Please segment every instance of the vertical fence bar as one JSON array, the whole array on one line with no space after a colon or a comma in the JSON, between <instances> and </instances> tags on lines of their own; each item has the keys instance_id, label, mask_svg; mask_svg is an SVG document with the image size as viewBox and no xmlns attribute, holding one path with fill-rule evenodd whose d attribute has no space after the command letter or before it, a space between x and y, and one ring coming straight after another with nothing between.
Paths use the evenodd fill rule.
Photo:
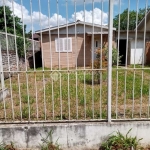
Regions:
<instances>
[{"instance_id":1,"label":"vertical fence bar","mask_svg":"<svg viewBox=\"0 0 150 150\"><path fill-rule=\"evenodd\" d=\"M128 10L127 25L127 34L126 49L126 58L125 62L126 60L125 65L125 69L126 67L125 72L125 79L124 86L125 84L124 93L124 120L126 116L126 107L127 95L126 97L127 91L127 70L128 66L127 68L128 62L128 51L129 43L128 45L129 40L129 36L128 38L129 34L129 16L130 4L130 0L128 0Z\"/></svg>"},{"instance_id":2,"label":"vertical fence bar","mask_svg":"<svg viewBox=\"0 0 150 150\"><path fill-rule=\"evenodd\" d=\"M78 84L78 79L77 66L77 60L78 62L77 57L77 50L78 46L77 41L77 24L76 11L76 0L74 0L74 7L75 21L75 52L76 50L75 55L76 69L75 67L76 71L76 119L78 119L78 88L77 90Z\"/></svg>"},{"instance_id":3,"label":"vertical fence bar","mask_svg":"<svg viewBox=\"0 0 150 150\"><path fill-rule=\"evenodd\" d=\"M92 2L92 115L94 120L94 73L96 72L93 72L94 66L94 50L95 52L94 45L94 0Z\"/></svg>"},{"instance_id":4,"label":"vertical fence bar","mask_svg":"<svg viewBox=\"0 0 150 150\"><path fill-rule=\"evenodd\" d=\"M143 69L144 68L145 54L146 50L145 52L146 45L145 47L145 43L146 37L145 39L146 35L146 29L147 15L146 17L147 13L148 0L146 2L145 11L145 13L144 18L145 16L144 27L144 37L143 42L144 40L143 45L142 60L142 67ZM144 86L143 88L144 76L144 70L142 69L142 73L141 77L142 75L141 88L141 93L140 108L140 119L142 117L142 113L143 99L143 90Z\"/></svg>"},{"instance_id":5,"label":"vertical fence bar","mask_svg":"<svg viewBox=\"0 0 150 150\"><path fill-rule=\"evenodd\" d=\"M103 67L102 62L103 64L103 52L102 54L103 48L103 44L102 46L103 42L103 32L102 34L103 30L102 26L103 24L103 0L101 2L101 28L100 43L100 56L101 54L100 61L100 69L104 68ZM102 82L103 78L102 71L100 71L100 119L102 119L102 84L103 80Z\"/></svg>"},{"instance_id":6,"label":"vertical fence bar","mask_svg":"<svg viewBox=\"0 0 150 150\"><path fill-rule=\"evenodd\" d=\"M27 88L26 86L27 91L28 103L28 118L29 116L28 120L30 123L30 117L31 113L30 106L30 99L29 88L29 83L28 85L29 81L28 77L29 79L28 75L27 70L28 72L27 63L27 59L26 48L25 33L24 26L24 22L23 18L24 20L23 7L23 0L21 0L21 10L22 22L23 34L23 38L24 42L23 40L24 45L24 49L25 61L26 66L25 67L26 80Z\"/></svg>"},{"instance_id":7,"label":"vertical fence bar","mask_svg":"<svg viewBox=\"0 0 150 150\"><path fill-rule=\"evenodd\" d=\"M44 62L43 49L41 50L42 58L42 69L43 83L43 88L44 102L44 118L46 121L47 117L47 109L46 104L46 100L45 96L46 98L45 93L45 75ZM42 15L41 10L41 0L38 0L39 6L39 16L40 26L40 30L41 34L40 32L41 40L41 44L43 40L42 26L41 19L41 13Z\"/></svg>"},{"instance_id":8,"label":"vertical fence bar","mask_svg":"<svg viewBox=\"0 0 150 150\"><path fill-rule=\"evenodd\" d=\"M33 53L33 57L34 71L34 80L35 92L36 106L36 116L37 122L39 118L39 114L38 110L39 112L38 100L37 85L37 76L35 62L35 54L34 56L35 52L34 42L33 33L33 19L32 12L33 14L32 7L32 0L30 0L30 9L31 13L30 11L31 17L31 28L32 36L32 40L33 46L32 44L33 51L32 55Z\"/></svg>"},{"instance_id":9,"label":"vertical fence bar","mask_svg":"<svg viewBox=\"0 0 150 150\"><path fill-rule=\"evenodd\" d=\"M111 102L112 98L111 100L112 92L112 45L113 29L113 1L111 0L109 0L109 27L108 25L109 29L108 42L108 78L107 76L108 80L107 82L108 86L107 84L108 96L107 94L108 98L107 96L108 100L107 107L108 123L111 123Z\"/></svg>"},{"instance_id":10,"label":"vertical fence bar","mask_svg":"<svg viewBox=\"0 0 150 150\"><path fill-rule=\"evenodd\" d=\"M12 8L13 12L12 10L13 14L13 18L14 32L14 36L15 40L14 38L15 42L15 46L16 58L17 67L17 71L19 71L19 60L18 51L17 44L16 31L16 25L14 15L15 17L14 10L14 1L12 0ZM18 77L18 83L19 89L18 87L19 92L19 96L20 106L20 111L21 121L22 119L22 105L21 96L20 83L20 75L21 74L17 73Z\"/></svg>"},{"instance_id":11,"label":"vertical fence bar","mask_svg":"<svg viewBox=\"0 0 150 150\"><path fill-rule=\"evenodd\" d=\"M84 7L83 5L84 11L84 109L85 117L84 115L85 119L86 121L86 82L85 78L86 74L85 67L85 14L86 16L85 11L85 0L84 1L83 3Z\"/></svg>"},{"instance_id":12,"label":"vertical fence bar","mask_svg":"<svg viewBox=\"0 0 150 150\"><path fill-rule=\"evenodd\" d=\"M69 44L68 39L68 0L66 0L66 33L67 41L66 39L67 48L66 46L67 50L67 67L68 81L68 107L69 119L70 121L70 74L69 70L70 66L69 62L68 49L69 51L68 46L68 42Z\"/></svg>"},{"instance_id":13,"label":"vertical fence bar","mask_svg":"<svg viewBox=\"0 0 150 150\"><path fill-rule=\"evenodd\" d=\"M137 3L136 8L136 12L137 10L136 15L136 26L135 37L134 50L134 71L133 84L133 94L132 92L133 96L132 111L132 119L134 115L135 99L135 76L136 78L135 73L135 68L136 70L135 63L135 55L136 57L135 53L136 55L137 41L137 32L138 18L138 10L139 0L137 0L136 3Z\"/></svg>"},{"instance_id":14,"label":"vertical fence bar","mask_svg":"<svg viewBox=\"0 0 150 150\"><path fill-rule=\"evenodd\" d=\"M4 90L5 86L4 77L3 67L2 56L1 49L2 51L1 40L0 43L0 67L1 81L2 95L2 101L5 103L4 96ZM6 111L4 108L4 113L5 114L6 113L5 110ZM4 106L4 107L5 108L5 105Z\"/></svg>"},{"instance_id":15,"label":"vertical fence bar","mask_svg":"<svg viewBox=\"0 0 150 150\"><path fill-rule=\"evenodd\" d=\"M119 51L120 37L120 18L121 4L121 0L119 0L119 13L118 11L119 16L118 27L118 41L117 45L118 49L117 56L117 64L116 77L117 75L116 80L116 120L118 117L118 78L119 74L118 76L119 72L118 74L119 59Z\"/></svg>"},{"instance_id":16,"label":"vertical fence bar","mask_svg":"<svg viewBox=\"0 0 150 150\"><path fill-rule=\"evenodd\" d=\"M7 56L8 56L7 59L8 63L8 67L9 79L10 91L11 95L10 93L11 97L11 103L13 103L12 92L11 80L10 69L10 62L8 44L9 44L8 41L8 36L7 25L6 21L7 23L6 16L6 10L5 6L6 8L6 3L5 2L7 1L3 0L3 4L4 16L4 24L6 35L5 33L6 42ZM7 117L6 106L6 102L4 99L4 110L5 114L4 112L5 116L5 121L7 121Z\"/></svg>"},{"instance_id":17,"label":"vertical fence bar","mask_svg":"<svg viewBox=\"0 0 150 150\"><path fill-rule=\"evenodd\" d=\"M1 40L0 42L0 66L1 80L1 85L2 91L3 91L5 87L4 78L3 67L2 56L1 49L2 51L1 46Z\"/></svg>"}]
</instances>

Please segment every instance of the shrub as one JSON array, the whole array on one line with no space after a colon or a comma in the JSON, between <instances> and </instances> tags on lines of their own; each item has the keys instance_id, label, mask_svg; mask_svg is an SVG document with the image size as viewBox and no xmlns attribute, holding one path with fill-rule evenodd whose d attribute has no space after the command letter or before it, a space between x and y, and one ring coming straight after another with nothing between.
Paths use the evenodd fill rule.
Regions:
<instances>
[{"instance_id":1,"label":"shrub","mask_svg":"<svg viewBox=\"0 0 150 150\"><path fill-rule=\"evenodd\" d=\"M50 130L48 133L46 138L44 138L42 137L41 141L43 142L41 146L41 150L61 150L60 147L57 142L58 140L54 143L53 144L52 138L53 130Z\"/></svg>"},{"instance_id":2,"label":"shrub","mask_svg":"<svg viewBox=\"0 0 150 150\"><path fill-rule=\"evenodd\" d=\"M132 137L130 136L129 138L128 134L130 133L131 129L130 129L125 136L118 131L117 130L116 135L110 135L108 139L103 143L102 144L99 150L138 150L142 149L139 145L139 141L143 139L139 139L138 141L137 137Z\"/></svg>"},{"instance_id":3,"label":"shrub","mask_svg":"<svg viewBox=\"0 0 150 150\"><path fill-rule=\"evenodd\" d=\"M119 56L119 54L118 49L117 49L113 47L112 50L112 65L117 65L117 60L118 62L118 66L120 64L122 56ZM108 59L108 48L107 48L105 53L106 59L107 61Z\"/></svg>"},{"instance_id":4,"label":"shrub","mask_svg":"<svg viewBox=\"0 0 150 150\"><path fill-rule=\"evenodd\" d=\"M108 55L108 48L104 47L103 49L98 48L95 52L96 54L96 58L93 62L93 65L91 61L91 65L89 65L95 69L100 69L105 68L107 67ZM118 56L118 50L115 48L113 48L112 51L112 65L117 65L117 61L118 61L118 65L121 61L122 56ZM94 71L94 80L95 78L98 82L99 84L100 82L100 72L103 72L99 70L95 70L97 71Z\"/></svg>"},{"instance_id":5,"label":"shrub","mask_svg":"<svg viewBox=\"0 0 150 150\"><path fill-rule=\"evenodd\" d=\"M107 66L106 53L105 49L103 49L101 50L100 48L95 51L96 55L96 59L94 60L93 64L92 63L91 61L91 68L92 66L93 65L94 70L95 69L105 68ZM98 82L99 84L100 82L100 70L96 70L94 73L94 77Z\"/></svg>"}]
</instances>

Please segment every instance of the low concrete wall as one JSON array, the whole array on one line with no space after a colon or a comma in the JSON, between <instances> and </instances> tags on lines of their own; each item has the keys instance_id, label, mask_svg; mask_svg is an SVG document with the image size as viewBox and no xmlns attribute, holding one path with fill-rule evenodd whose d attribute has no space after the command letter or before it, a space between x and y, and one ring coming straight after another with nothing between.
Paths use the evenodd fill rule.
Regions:
<instances>
[{"instance_id":1,"label":"low concrete wall","mask_svg":"<svg viewBox=\"0 0 150 150\"><path fill-rule=\"evenodd\" d=\"M13 124L15 125L1 125L0 128L0 141L7 143L11 141L19 148L28 148L35 149L40 147L42 137L46 137L47 133L51 130L53 130L53 134L52 139L55 142L58 138L58 142L62 149L67 150L67 149L71 150L96 149L98 150L100 143L111 133L118 130L124 134L126 134L132 127L132 130L130 134L132 136L137 136L137 138L142 138L144 139L140 142L145 145L149 144L150 140L150 122L142 121L140 122L115 122L111 124L109 124L104 122L94 123L96 122L86 123L59 123L53 124L55 123L39 124L32 124L24 125L26 124L19 125Z\"/></svg>"}]
</instances>

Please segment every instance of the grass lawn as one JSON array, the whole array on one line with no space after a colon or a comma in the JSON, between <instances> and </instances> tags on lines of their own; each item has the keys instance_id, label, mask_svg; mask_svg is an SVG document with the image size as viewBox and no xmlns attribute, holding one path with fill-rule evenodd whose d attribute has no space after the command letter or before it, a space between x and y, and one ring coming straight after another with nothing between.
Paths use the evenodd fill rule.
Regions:
<instances>
[{"instance_id":1,"label":"grass lawn","mask_svg":"<svg viewBox=\"0 0 150 150\"><path fill-rule=\"evenodd\" d=\"M14 120L28 120L30 115L31 120L51 120L86 119L107 119L107 71L102 71L101 81L99 85L96 80L92 82L93 76L91 71L72 70L68 73L67 71L63 70L57 81L53 81L51 78L51 73L52 72L48 71L43 74L42 72L36 72L36 75L32 72L27 73L27 77L25 73L20 73L19 76L20 86L18 83L18 74L14 75L11 79L12 88L11 89L11 96L5 99L5 103L3 102L0 103L0 119L3 121L6 115L7 120L12 120L14 115ZM122 68L117 71L114 67L112 74L112 118L116 119L116 116L118 119L129 118L149 118L149 106L150 100L149 96L150 76L150 70L143 70L143 82L142 79L142 70L126 70ZM10 79L6 79L5 82L6 87L10 88ZM118 89L117 86L117 74L118 76ZM126 76L126 89L125 86L125 74ZM28 87L27 83L26 76L28 79ZM6 112L4 111L4 107L6 108ZM45 83L43 85L43 78Z\"/></svg>"}]
</instances>

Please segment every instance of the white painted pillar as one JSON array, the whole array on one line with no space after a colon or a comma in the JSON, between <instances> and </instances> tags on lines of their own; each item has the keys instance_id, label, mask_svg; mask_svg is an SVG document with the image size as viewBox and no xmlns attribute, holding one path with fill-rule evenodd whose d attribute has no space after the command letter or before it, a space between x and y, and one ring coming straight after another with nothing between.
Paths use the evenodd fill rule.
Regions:
<instances>
[{"instance_id":1,"label":"white painted pillar","mask_svg":"<svg viewBox=\"0 0 150 150\"><path fill-rule=\"evenodd\" d=\"M107 96L108 100L107 109L108 122L111 123L111 108L112 92L112 48L113 32L113 0L109 0L109 29L108 44L108 78L107 76L108 80L107 82L108 84L107 89L108 87L108 98Z\"/></svg>"}]
</instances>

